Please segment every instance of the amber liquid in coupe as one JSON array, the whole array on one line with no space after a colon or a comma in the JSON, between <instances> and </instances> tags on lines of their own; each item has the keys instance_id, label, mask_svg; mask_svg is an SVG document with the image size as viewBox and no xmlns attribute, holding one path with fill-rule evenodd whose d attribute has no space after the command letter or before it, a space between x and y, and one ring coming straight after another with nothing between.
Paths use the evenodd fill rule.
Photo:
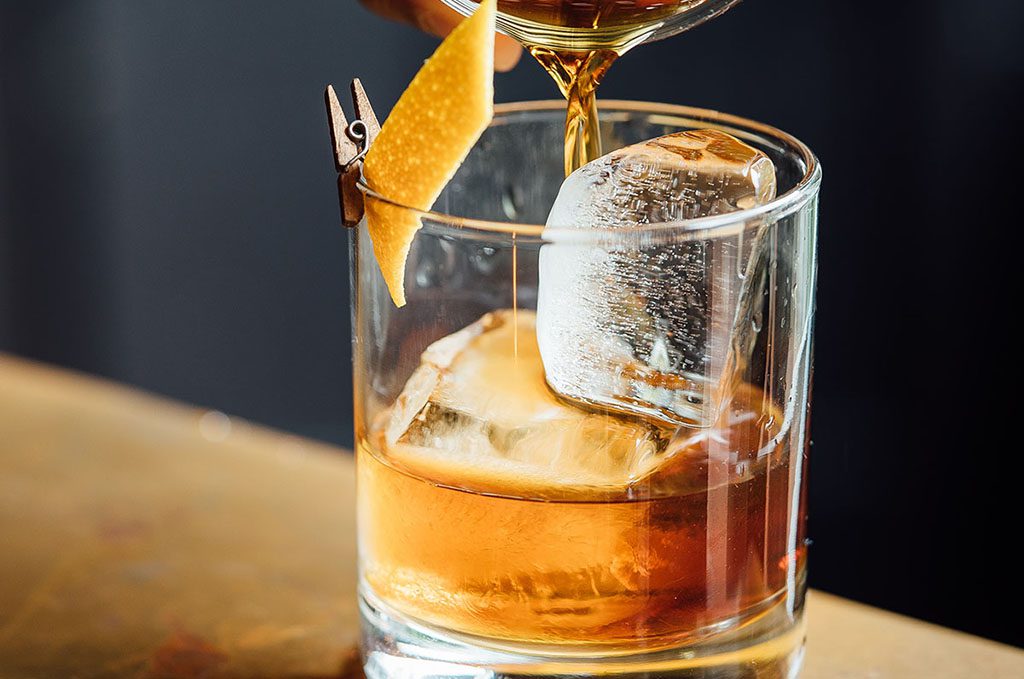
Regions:
<instances>
[{"instance_id":1,"label":"amber liquid in coupe","mask_svg":"<svg viewBox=\"0 0 1024 679\"><path fill-rule=\"evenodd\" d=\"M669 17L704 4L705 0L497 0L498 11L503 20L513 24L516 35L549 73L568 102L565 139L565 174L602 155L595 98L596 88L615 59L642 39L647 32Z\"/></svg>"},{"instance_id":2,"label":"amber liquid in coupe","mask_svg":"<svg viewBox=\"0 0 1024 679\"><path fill-rule=\"evenodd\" d=\"M783 605L788 591L803 580L803 527L802 498L795 497L789 437L779 431L781 415L755 386L739 386L715 427L681 434L661 422L580 409L548 392L535 340L532 313L520 310L513 323L512 312L496 312L483 330L459 341L456 358L442 367L421 368L373 429L358 434L360 543L363 585L377 601L410 618L453 632L519 643L656 649L738 628Z\"/></svg>"}]
</instances>

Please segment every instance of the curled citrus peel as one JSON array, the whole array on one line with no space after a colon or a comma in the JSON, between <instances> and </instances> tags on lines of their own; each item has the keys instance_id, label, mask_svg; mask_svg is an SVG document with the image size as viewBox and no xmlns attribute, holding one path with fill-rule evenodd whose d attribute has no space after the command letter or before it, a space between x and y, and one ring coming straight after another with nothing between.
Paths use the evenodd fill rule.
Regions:
<instances>
[{"instance_id":1,"label":"curled citrus peel","mask_svg":"<svg viewBox=\"0 0 1024 679\"><path fill-rule=\"evenodd\" d=\"M477 10L455 28L426 62L400 97L366 155L363 172L365 181L372 190L387 200L368 198L366 202L366 219L376 258L394 303L399 307L405 306L405 264L415 233L421 226L419 211L429 210L493 117L493 64L496 0L482 0Z\"/></svg>"}]
</instances>

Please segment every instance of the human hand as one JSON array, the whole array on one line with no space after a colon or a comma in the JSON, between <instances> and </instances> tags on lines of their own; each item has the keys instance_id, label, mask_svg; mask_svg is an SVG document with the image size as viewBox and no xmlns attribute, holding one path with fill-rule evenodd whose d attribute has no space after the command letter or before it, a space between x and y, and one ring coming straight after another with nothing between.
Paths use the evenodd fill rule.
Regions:
<instances>
[{"instance_id":1,"label":"human hand","mask_svg":"<svg viewBox=\"0 0 1024 679\"><path fill-rule=\"evenodd\" d=\"M428 33L441 37L446 36L459 22L463 17L439 0L360 0L367 8L385 17L410 24ZM494 59L495 69L501 71L511 70L518 63L522 50L515 40L504 35L498 34L495 41L495 52Z\"/></svg>"}]
</instances>

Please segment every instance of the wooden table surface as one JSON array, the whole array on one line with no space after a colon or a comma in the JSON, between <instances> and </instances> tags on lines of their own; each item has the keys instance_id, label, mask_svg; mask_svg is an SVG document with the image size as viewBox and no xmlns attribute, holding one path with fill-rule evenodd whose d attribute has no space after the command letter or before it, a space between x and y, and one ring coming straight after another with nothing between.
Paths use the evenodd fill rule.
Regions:
<instances>
[{"instance_id":1,"label":"wooden table surface","mask_svg":"<svg viewBox=\"0 0 1024 679\"><path fill-rule=\"evenodd\" d=\"M359 631L355 601L354 482L352 458L345 451L251 425L241 420L176 404L119 386L0 355L0 678L55 677L286 677L307 679L351 676ZM809 636L805 678L959 677L1024 678L1024 651L857 604L813 591L808 604Z\"/></svg>"}]
</instances>

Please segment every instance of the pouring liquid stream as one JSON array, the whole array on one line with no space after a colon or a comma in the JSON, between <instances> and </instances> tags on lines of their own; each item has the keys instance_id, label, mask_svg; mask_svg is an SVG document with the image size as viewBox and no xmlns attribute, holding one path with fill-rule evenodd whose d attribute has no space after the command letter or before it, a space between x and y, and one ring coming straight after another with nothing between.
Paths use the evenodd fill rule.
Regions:
<instances>
[{"instance_id":1,"label":"pouring liquid stream","mask_svg":"<svg viewBox=\"0 0 1024 679\"><path fill-rule=\"evenodd\" d=\"M602 149L596 99L596 90L606 72L619 55L615 50L603 49L581 52L564 51L541 47L531 47L530 52L551 76L567 101L564 155L564 169L566 177L577 168L602 155Z\"/></svg>"},{"instance_id":2,"label":"pouring liquid stream","mask_svg":"<svg viewBox=\"0 0 1024 679\"><path fill-rule=\"evenodd\" d=\"M631 48L647 40L667 23L688 13L703 10L707 0L593 0L582 2L575 0L498 0L499 24L523 44L552 77L567 102L564 161L566 176L582 165L601 156L602 152L595 93L604 75L615 60Z\"/></svg>"},{"instance_id":3,"label":"pouring liquid stream","mask_svg":"<svg viewBox=\"0 0 1024 679\"><path fill-rule=\"evenodd\" d=\"M596 88L614 60L639 44L664 38L686 30L724 12L740 0L497 0L497 21L499 30L519 41L551 75L568 102L565 141L565 174L602 155L596 105L594 97ZM464 15L471 13L480 0L443 0L446 4Z\"/></svg>"}]
</instances>

